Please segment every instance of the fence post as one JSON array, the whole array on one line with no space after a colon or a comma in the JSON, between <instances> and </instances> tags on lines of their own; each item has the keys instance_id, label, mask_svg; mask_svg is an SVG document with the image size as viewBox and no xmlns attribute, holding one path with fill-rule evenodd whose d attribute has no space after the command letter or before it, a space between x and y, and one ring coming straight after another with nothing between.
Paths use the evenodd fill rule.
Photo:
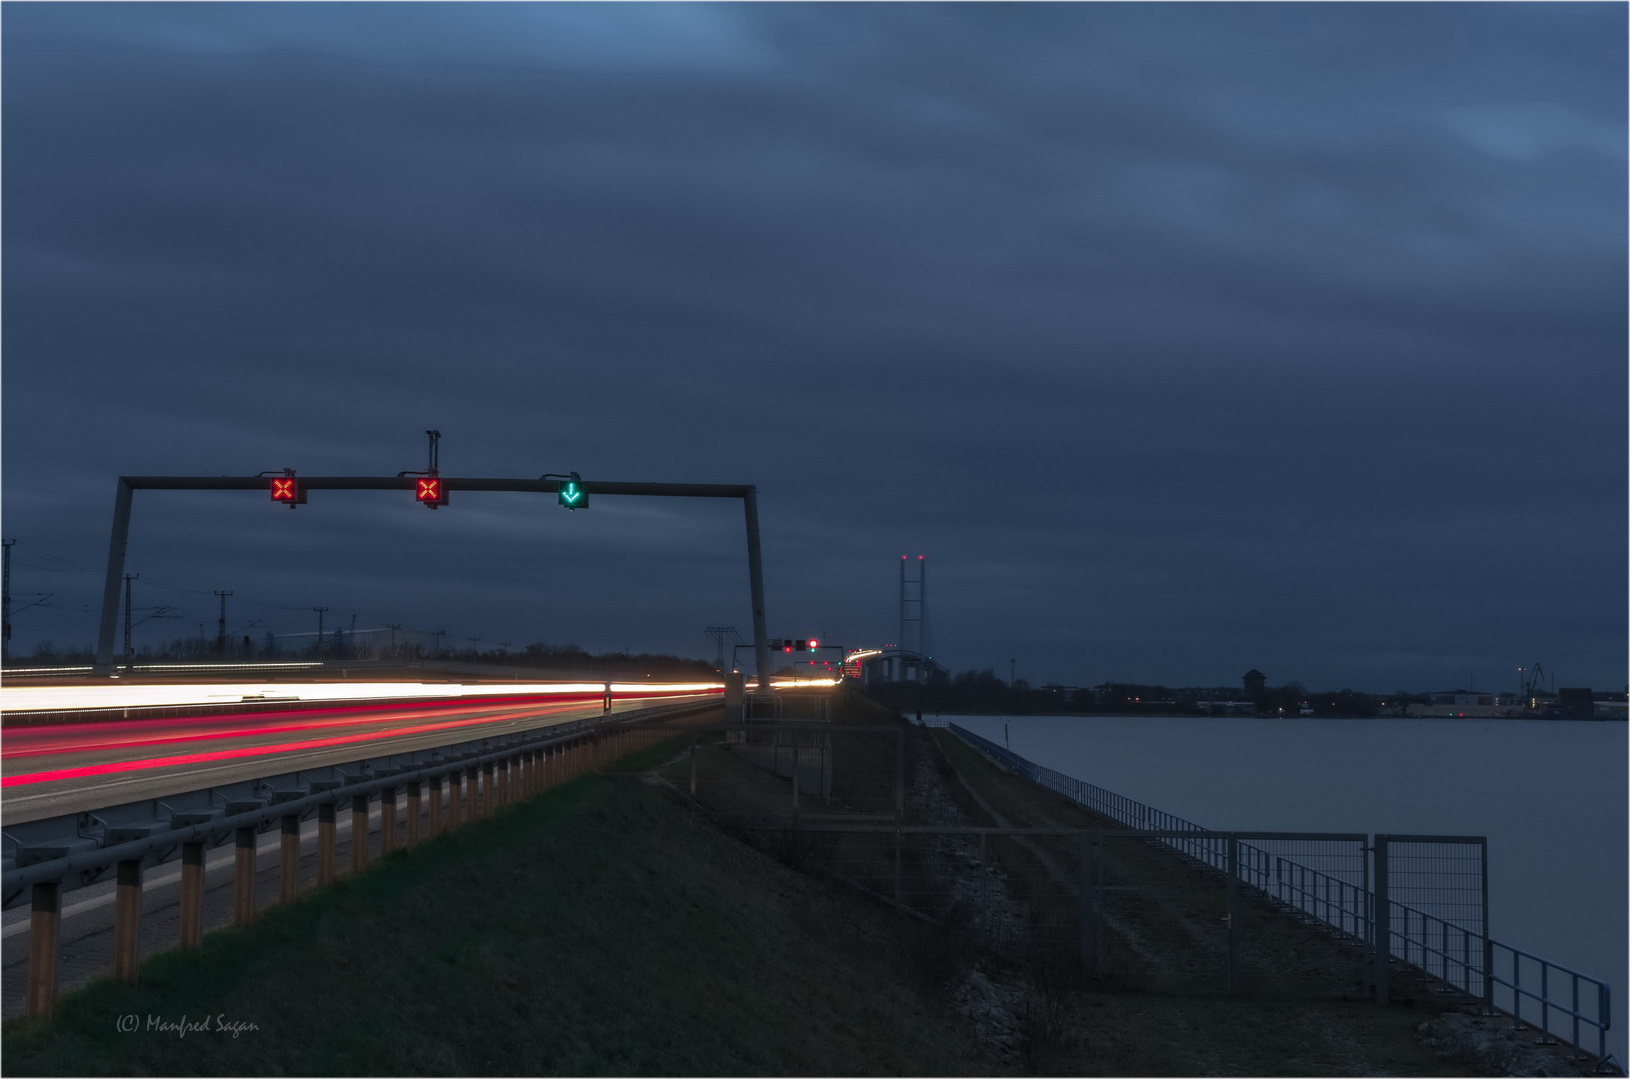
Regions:
<instances>
[{"instance_id":1,"label":"fence post","mask_svg":"<svg viewBox=\"0 0 1630 1079\"><path fill-rule=\"evenodd\" d=\"M1097 917L1093 849L1095 839L1093 833L1085 833L1081 840L1079 894L1079 944L1084 973L1089 977L1095 977L1099 972L1096 924Z\"/></svg>"},{"instance_id":2,"label":"fence post","mask_svg":"<svg viewBox=\"0 0 1630 1079\"><path fill-rule=\"evenodd\" d=\"M896 903L902 903L902 833L896 828L893 833L893 898Z\"/></svg>"},{"instance_id":3,"label":"fence post","mask_svg":"<svg viewBox=\"0 0 1630 1079\"><path fill-rule=\"evenodd\" d=\"M896 733L896 760L895 777L896 797L895 814L897 824L904 824L905 814L906 782L905 769L905 732L903 728ZM896 860L897 868L899 860L897 839L896 852Z\"/></svg>"},{"instance_id":4,"label":"fence post","mask_svg":"<svg viewBox=\"0 0 1630 1079\"><path fill-rule=\"evenodd\" d=\"M202 932L204 859L205 844L201 841L189 841L182 844L182 854L180 906L179 946L184 949L194 949L201 946Z\"/></svg>"},{"instance_id":5,"label":"fence post","mask_svg":"<svg viewBox=\"0 0 1630 1079\"><path fill-rule=\"evenodd\" d=\"M1494 1015L1493 996L1494 979L1493 974L1493 944L1489 923L1488 858L1486 836L1479 845L1481 857L1480 876L1480 900L1482 919L1481 929L1482 935L1483 992L1482 996L1483 1012ZM1599 1018L1604 1018L1609 1014L1604 1011Z\"/></svg>"},{"instance_id":6,"label":"fence post","mask_svg":"<svg viewBox=\"0 0 1630 1079\"><path fill-rule=\"evenodd\" d=\"M114 975L119 981L133 985L137 983L139 963L139 939L143 877L141 858L120 860L117 865L117 878L115 902L114 947Z\"/></svg>"},{"instance_id":7,"label":"fence post","mask_svg":"<svg viewBox=\"0 0 1630 1079\"><path fill-rule=\"evenodd\" d=\"M1388 836L1378 835L1374 837L1375 888L1373 900L1375 907L1373 914L1376 998L1382 1005L1390 1003L1390 983L1389 970L1391 950L1388 849Z\"/></svg>"},{"instance_id":8,"label":"fence post","mask_svg":"<svg viewBox=\"0 0 1630 1079\"><path fill-rule=\"evenodd\" d=\"M54 1010L60 905L60 881L36 883L32 887L32 899L30 919L30 945L26 1013L33 1017L48 1017Z\"/></svg>"},{"instance_id":9,"label":"fence post","mask_svg":"<svg viewBox=\"0 0 1630 1079\"><path fill-rule=\"evenodd\" d=\"M1237 835L1229 834L1226 841L1227 879L1227 918L1228 932L1227 987L1230 994L1237 993L1240 989L1238 963L1238 931L1239 911L1238 896L1239 856Z\"/></svg>"}]
</instances>

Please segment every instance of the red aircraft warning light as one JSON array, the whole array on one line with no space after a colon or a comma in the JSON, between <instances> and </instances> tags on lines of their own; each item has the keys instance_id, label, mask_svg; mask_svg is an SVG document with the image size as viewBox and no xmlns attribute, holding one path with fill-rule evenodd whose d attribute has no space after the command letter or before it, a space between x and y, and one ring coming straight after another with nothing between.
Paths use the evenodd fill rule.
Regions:
<instances>
[{"instance_id":1,"label":"red aircraft warning light","mask_svg":"<svg viewBox=\"0 0 1630 1079\"><path fill-rule=\"evenodd\" d=\"M416 479L415 488L415 497L418 502L425 505L429 508L434 509L448 504L448 490L438 476L425 476Z\"/></svg>"}]
</instances>

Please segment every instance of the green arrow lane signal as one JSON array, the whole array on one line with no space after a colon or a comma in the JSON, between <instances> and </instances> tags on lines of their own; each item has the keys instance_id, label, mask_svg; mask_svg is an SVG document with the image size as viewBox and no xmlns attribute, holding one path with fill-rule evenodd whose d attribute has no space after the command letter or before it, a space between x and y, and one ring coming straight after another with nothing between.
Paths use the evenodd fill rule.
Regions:
<instances>
[{"instance_id":1,"label":"green arrow lane signal","mask_svg":"<svg viewBox=\"0 0 1630 1079\"><path fill-rule=\"evenodd\" d=\"M587 508L589 501L587 493L578 474L573 472L570 477L559 484L557 491L557 499L559 505L570 510Z\"/></svg>"}]
</instances>

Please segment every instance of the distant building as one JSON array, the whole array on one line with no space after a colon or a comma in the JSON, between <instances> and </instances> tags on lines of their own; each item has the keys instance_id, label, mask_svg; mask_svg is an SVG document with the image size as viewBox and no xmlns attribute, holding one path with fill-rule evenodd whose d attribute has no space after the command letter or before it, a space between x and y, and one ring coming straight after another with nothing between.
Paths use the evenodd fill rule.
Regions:
<instances>
[{"instance_id":1,"label":"distant building","mask_svg":"<svg viewBox=\"0 0 1630 1079\"><path fill-rule=\"evenodd\" d=\"M1266 675L1254 668L1244 674L1242 679L1246 698L1260 711L1266 695Z\"/></svg>"},{"instance_id":2,"label":"distant building","mask_svg":"<svg viewBox=\"0 0 1630 1079\"><path fill-rule=\"evenodd\" d=\"M1557 688L1556 708L1565 714L1566 718L1575 719L1595 719L1595 707L1592 691L1588 688Z\"/></svg>"},{"instance_id":3,"label":"distant building","mask_svg":"<svg viewBox=\"0 0 1630 1079\"><path fill-rule=\"evenodd\" d=\"M1408 704L1407 715L1414 717L1500 717L1516 714L1518 710L1511 707L1501 705L1497 694L1461 689L1429 692L1427 704Z\"/></svg>"}]
</instances>

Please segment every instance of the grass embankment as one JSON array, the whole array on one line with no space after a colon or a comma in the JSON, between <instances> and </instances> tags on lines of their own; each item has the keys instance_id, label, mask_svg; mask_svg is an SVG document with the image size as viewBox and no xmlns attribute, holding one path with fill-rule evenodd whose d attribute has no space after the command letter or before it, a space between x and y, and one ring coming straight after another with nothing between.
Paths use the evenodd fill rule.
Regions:
<instances>
[{"instance_id":1,"label":"grass embankment","mask_svg":"<svg viewBox=\"0 0 1630 1079\"><path fill-rule=\"evenodd\" d=\"M103 981L66 997L52 1022L8 1022L2 1064L9 1075L60 1074L592 1074L637 1075L806 1074L959 1074L988 1071L959 1022L938 1006L935 983L943 949L930 927L908 922L834 884L809 879L728 837L630 776L586 777L486 821L382 860L368 871L291 907L270 910L251 928L212 933L199 953L167 953L144 963L140 988ZM208 1032L145 1031L149 1016L162 1023L210 1021ZM256 1029L219 1032L215 1017ZM118 1032L122 1016L136 1016L137 1032ZM673 748L647 752L648 765Z\"/></svg>"}]
</instances>

